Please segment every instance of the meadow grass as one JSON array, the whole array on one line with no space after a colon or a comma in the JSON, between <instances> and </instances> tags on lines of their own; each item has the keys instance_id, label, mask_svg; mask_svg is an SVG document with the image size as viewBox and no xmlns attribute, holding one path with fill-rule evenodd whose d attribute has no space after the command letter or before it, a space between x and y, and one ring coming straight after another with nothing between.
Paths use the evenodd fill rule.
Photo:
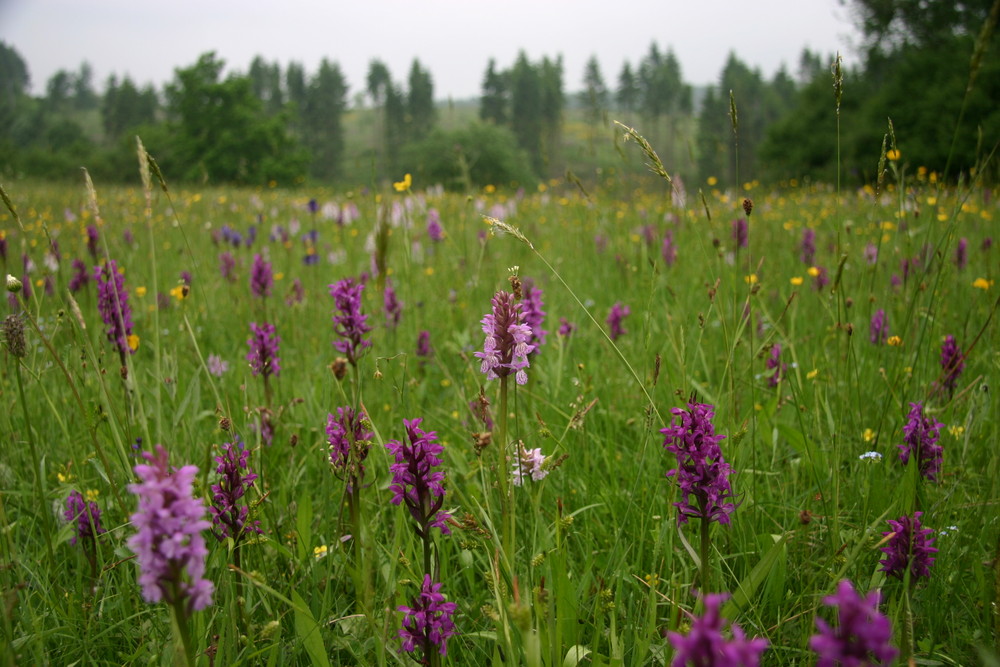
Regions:
<instances>
[{"instance_id":1,"label":"meadow grass","mask_svg":"<svg viewBox=\"0 0 1000 667\"><path fill-rule=\"evenodd\" d=\"M194 494L210 502L221 444L243 439L258 479L245 500L263 533L221 542L209 535L206 577L216 584L213 604L189 618L197 664L410 664L421 655L399 652L400 611L418 592L431 542L444 596L457 605L446 661L455 664L667 664L673 655L665 633L688 631L697 590L732 594L722 611L748 634L770 640L763 664L813 664L814 616L833 619L821 600L849 578L860 592L878 589L897 644L928 664L973 664L997 658L998 405L990 381L997 368L997 254L990 246L1000 212L989 191L977 186L944 187L923 170L909 179L896 159L879 191L797 186L680 192L662 180L636 187L613 176L589 193L558 179L527 193L493 189L462 197L423 187L358 189L353 192L163 188L154 176L145 187L78 189L17 182L6 189L19 218L3 213L4 271L28 282L32 295L19 306L28 347L22 359L4 347L0 515L4 664L166 664L185 661L167 605L144 602L129 539L137 500L128 491L140 453L162 442L174 466L198 465ZM526 385L508 385L506 440L563 460L543 480L499 485L497 440L478 452L473 437L488 430L474 409L482 394L498 419L500 385L480 373L481 319L512 272L543 289L548 340L531 359ZM712 405L738 508L699 545L697 521L678 527L673 457L662 446L672 410L692 399ZM420 540L406 510L391 503L388 441L404 439L404 418L440 435L451 534ZM70 296L71 260L82 259L90 274L107 257L123 268L139 348L123 356L105 337L93 282ZM354 524L345 479L330 466L326 417L343 405L366 409L373 434ZM936 560L927 579L899 581L880 571L887 521L918 510L935 533ZM371 347L337 379L330 284L364 274ZM933 484L898 459L911 401L942 423L943 469ZM271 321L280 337L280 372L263 384L246 363L251 322ZM106 533L96 536L92 558L62 512L72 489L96 499ZM965 353L965 366L953 391L942 390L941 344L949 334ZM257 254L272 265L271 296L253 297L249 277ZM604 319L616 302L630 306L624 334L610 341ZM386 283L403 303L399 326L390 327L382 309ZM869 321L884 309L892 339L870 343ZM746 217L743 198L753 199L745 248L734 241L734 220ZM446 236L429 240L425 222L430 208L438 209ZM803 230L815 231L815 256L807 265L801 257ZM219 255L235 257L232 283L220 276ZM355 204L358 218L340 226L332 212ZM428 331L433 357L416 356L420 331ZM274 427L272 445L262 442L262 408ZM677 259L668 264L661 248L669 231ZM210 373L210 355L229 363L220 376ZM87 249L87 226L100 232L94 255ZM577 325L570 336L557 335L560 317ZM506 492L515 522L500 520ZM967 262L954 261L960 239L966 239Z\"/></svg>"}]
</instances>

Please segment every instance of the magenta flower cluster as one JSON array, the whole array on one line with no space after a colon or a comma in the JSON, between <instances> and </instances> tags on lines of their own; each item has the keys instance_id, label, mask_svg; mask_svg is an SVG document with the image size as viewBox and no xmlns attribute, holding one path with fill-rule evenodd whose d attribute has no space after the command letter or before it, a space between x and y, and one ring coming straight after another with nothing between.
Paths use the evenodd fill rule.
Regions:
<instances>
[{"instance_id":1,"label":"magenta flower cluster","mask_svg":"<svg viewBox=\"0 0 1000 667\"><path fill-rule=\"evenodd\" d=\"M688 402L688 409L674 408L670 411L674 416L669 427L660 430L665 436L664 447L676 456L677 467L668 471L665 476L676 478L681 494L681 500L673 504L679 509L678 523L686 523L689 517L698 517L706 521L716 521L727 526L730 522L730 515L737 506L730 500L734 497L727 477L734 471L724 460L718 443L727 436L715 434L712 422L714 407L710 405Z\"/></svg>"},{"instance_id":2,"label":"magenta flower cluster","mask_svg":"<svg viewBox=\"0 0 1000 667\"><path fill-rule=\"evenodd\" d=\"M838 585L836 594L824 597L823 604L837 609L838 621L837 627L832 627L819 617L814 618L819 633L810 638L809 646L817 655L816 667L862 667L875 664L890 664L899 652L891 644L892 629L889 619L878 611L879 593L874 591L863 597L856 592L850 581L842 580Z\"/></svg>"},{"instance_id":3,"label":"magenta flower cluster","mask_svg":"<svg viewBox=\"0 0 1000 667\"><path fill-rule=\"evenodd\" d=\"M447 524L450 515L442 511L445 493L443 485L444 473L434 468L442 464L440 457L444 446L436 442L437 432L424 432L420 427L422 418L403 421L407 434L406 440L391 440L385 445L395 459L390 468L394 478L388 490L393 494L391 502L396 505L405 504L417 524L416 533L423 539L429 538L431 528L437 527L445 535L451 532Z\"/></svg>"},{"instance_id":4,"label":"magenta flower cluster","mask_svg":"<svg viewBox=\"0 0 1000 667\"><path fill-rule=\"evenodd\" d=\"M606 322L609 328L609 334L612 341L616 340L621 336L629 332L623 326L624 319L631 314L630 307L617 301L613 306L606 319Z\"/></svg>"},{"instance_id":5,"label":"magenta flower cluster","mask_svg":"<svg viewBox=\"0 0 1000 667\"><path fill-rule=\"evenodd\" d=\"M252 293L255 297L262 298L270 296L273 284L273 277L271 264L265 260L260 254L256 254L254 260L251 271L250 280L250 284Z\"/></svg>"},{"instance_id":6,"label":"magenta flower cluster","mask_svg":"<svg viewBox=\"0 0 1000 667\"><path fill-rule=\"evenodd\" d=\"M259 325L251 323L251 335L247 342L249 347L249 351L246 358L249 363L254 376L262 376L266 378L280 375L280 357L278 356L280 339L273 324L266 323Z\"/></svg>"},{"instance_id":7,"label":"magenta flower cluster","mask_svg":"<svg viewBox=\"0 0 1000 667\"><path fill-rule=\"evenodd\" d=\"M433 583L430 574L425 574L419 595L411 602L411 606L399 606L396 610L405 614L402 627L398 634L402 641L402 651L413 652L420 646L425 657L430 655L435 647L442 656L447 654L447 639L457 633L452 619L457 607L456 603L446 601L440 591L442 583Z\"/></svg>"},{"instance_id":8,"label":"magenta flower cluster","mask_svg":"<svg viewBox=\"0 0 1000 667\"><path fill-rule=\"evenodd\" d=\"M531 354L538 354L541 347L545 343L548 332L542 327L546 313L544 309L543 292L530 278L524 278L523 283L523 297L521 301L522 311L524 315L524 322L532 332L529 342L534 348Z\"/></svg>"},{"instance_id":9,"label":"magenta flower cluster","mask_svg":"<svg viewBox=\"0 0 1000 667\"><path fill-rule=\"evenodd\" d=\"M217 464L216 473L221 476L216 484L211 485L212 497L212 506L208 508L212 516L213 532L220 541L229 536L238 542L246 533L263 533L258 522L247 523L249 511L248 505L240 501L254 484L258 477L249 466L248 461L250 451L244 448L241 443L223 443L221 455L213 458Z\"/></svg>"},{"instance_id":10,"label":"magenta flower cluster","mask_svg":"<svg viewBox=\"0 0 1000 667\"><path fill-rule=\"evenodd\" d=\"M887 340L888 332L887 318L884 309L878 309L873 315L870 322L870 333L869 337L872 344L879 345L883 344Z\"/></svg>"},{"instance_id":11,"label":"magenta flower cluster","mask_svg":"<svg viewBox=\"0 0 1000 667\"><path fill-rule=\"evenodd\" d=\"M374 433L369 428L368 417L364 411L356 411L350 407L338 407L336 416L328 414L326 430L331 465L336 469L347 473L349 490L362 479L364 472L363 462L367 456L370 443L374 437Z\"/></svg>"},{"instance_id":12,"label":"magenta flower cluster","mask_svg":"<svg viewBox=\"0 0 1000 667\"><path fill-rule=\"evenodd\" d=\"M899 445L901 462L905 465L909 462L911 456L915 457L921 476L932 482L936 482L941 468L943 456L943 447L937 444L940 436L940 430L945 425L935 419L924 415L922 403L910 403L911 410L908 414L908 420L903 429L904 435L904 444Z\"/></svg>"},{"instance_id":13,"label":"magenta flower cluster","mask_svg":"<svg viewBox=\"0 0 1000 667\"><path fill-rule=\"evenodd\" d=\"M690 631L686 636L675 632L668 632L668 639L675 652L671 663L672 667L683 667L687 665L708 666L715 665L757 667L760 663L760 657L767 649L770 643L767 639L759 637L748 639L740 626L736 624L731 624L732 639L727 639L722 631L729 622L721 616L721 604L728 598L728 594L709 594L704 596L704 616L693 618Z\"/></svg>"},{"instance_id":14,"label":"magenta flower cluster","mask_svg":"<svg viewBox=\"0 0 1000 667\"><path fill-rule=\"evenodd\" d=\"M476 357L482 360L481 371L490 379L506 377L514 372L517 383L523 385L528 381L525 369L529 367L528 355L536 348L530 342L533 332L525 322L521 304L515 301L513 295L504 291L498 291L492 299L492 311L481 320L482 330L486 336L483 351L474 353Z\"/></svg>"},{"instance_id":15,"label":"magenta flower cluster","mask_svg":"<svg viewBox=\"0 0 1000 667\"><path fill-rule=\"evenodd\" d=\"M133 326L127 292L125 287L123 274L114 260L109 260L102 266L95 267L95 279L98 291L98 309L104 323L107 339L116 345L122 358L127 354L133 354L135 350L129 345L128 337L133 333Z\"/></svg>"},{"instance_id":16,"label":"magenta flower cluster","mask_svg":"<svg viewBox=\"0 0 1000 667\"><path fill-rule=\"evenodd\" d=\"M100 519L100 509L95 501L86 502L78 490L72 490L66 499L64 517L66 521L74 523L74 534L69 543L75 545L78 539L87 540L94 540L97 535L105 533L106 529L102 527Z\"/></svg>"},{"instance_id":17,"label":"magenta flower cluster","mask_svg":"<svg viewBox=\"0 0 1000 667\"><path fill-rule=\"evenodd\" d=\"M129 490L138 497L138 509L130 518L137 531L126 543L135 552L140 569L139 583L145 600L151 603L164 601L170 604L183 604L187 613L203 609L211 604L214 586L210 580L204 578L207 551L202 532L212 525L205 518L205 508L202 499L193 497L192 486L198 470L196 466L188 465L172 471L169 465L167 451L158 444L155 453L143 452L142 457L147 462L135 466L134 471L141 482L129 485Z\"/></svg>"},{"instance_id":18,"label":"magenta flower cluster","mask_svg":"<svg viewBox=\"0 0 1000 667\"><path fill-rule=\"evenodd\" d=\"M902 579L908 569L913 578L930 578L930 568L936 559L930 554L937 553L937 549L931 546L934 541L932 529L923 528L920 519L923 513L918 511L911 516L905 515L896 520L887 520L891 530L882 534L890 538L881 551L886 554L886 558L879 561L882 566L880 570L890 576Z\"/></svg>"},{"instance_id":19,"label":"magenta flower cluster","mask_svg":"<svg viewBox=\"0 0 1000 667\"><path fill-rule=\"evenodd\" d=\"M768 378L768 386L773 388L778 386L785 374L787 369L787 364L781 362L781 357L782 347L780 343L775 343L771 348L770 353L766 362L766 366L769 370L773 370L773 374Z\"/></svg>"},{"instance_id":20,"label":"magenta flower cluster","mask_svg":"<svg viewBox=\"0 0 1000 667\"><path fill-rule=\"evenodd\" d=\"M334 331L341 340L333 341L333 346L339 351L345 354L350 362L355 365L363 351L372 344L363 337L373 329L367 323L368 316L361 313L361 294L364 288L364 284L355 282L352 278L345 278L329 286L330 294L334 299L336 311L333 317Z\"/></svg>"},{"instance_id":21,"label":"magenta flower cluster","mask_svg":"<svg viewBox=\"0 0 1000 667\"><path fill-rule=\"evenodd\" d=\"M402 306L390 281L386 279L383 295L383 304L385 315L387 328L392 329L396 328L400 322L402 311Z\"/></svg>"},{"instance_id":22,"label":"magenta flower cluster","mask_svg":"<svg viewBox=\"0 0 1000 667\"><path fill-rule=\"evenodd\" d=\"M960 376L964 369L965 364L964 356L953 335L947 335L942 345L940 362L942 369L943 378L942 383L943 388L948 391L949 396L953 394Z\"/></svg>"}]
</instances>

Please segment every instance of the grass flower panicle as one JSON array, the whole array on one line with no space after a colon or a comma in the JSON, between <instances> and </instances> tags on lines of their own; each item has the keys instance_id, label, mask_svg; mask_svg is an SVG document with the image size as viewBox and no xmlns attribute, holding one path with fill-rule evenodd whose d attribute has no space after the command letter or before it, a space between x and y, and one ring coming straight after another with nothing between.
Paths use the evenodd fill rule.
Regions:
<instances>
[{"instance_id":1,"label":"grass flower panicle","mask_svg":"<svg viewBox=\"0 0 1000 667\"><path fill-rule=\"evenodd\" d=\"M452 617L457 609L457 603L447 602L441 592L442 584L433 582L430 574L425 574L420 592L409 606L401 606L396 609L405 614L402 626L398 634L402 642L401 649L406 652L413 652L419 647L426 659L435 649L442 655L447 655L447 638L457 634Z\"/></svg>"},{"instance_id":2,"label":"grass flower panicle","mask_svg":"<svg viewBox=\"0 0 1000 667\"><path fill-rule=\"evenodd\" d=\"M666 477L676 477L681 493L681 500L673 504L678 508L678 523L686 523L689 517L699 517L706 521L716 521L727 526L730 522L730 515L737 506L729 500L734 497L727 477L734 471L724 460L718 443L727 436L716 435L711 421L714 416L714 406L689 401L688 409L674 408L670 411L674 416L669 427L660 430L665 436L664 447L676 456L677 468L667 471ZM690 503L693 495L696 504Z\"/></svg>"},{"instance_id":3,"label":"grass flower panicle","mask_svg":"<svg viewBox=\"0 0 1000 667\"><path fill-rule=\"evenodd\" d=\"M943 456L943 447L937 444L940 436L940 430L945 425L933 418L924 415L922 403L911 403L911 410L908 415L908 420L903 429L904 435L904 444L899 445L901 462L905 465L909 462L911 455L915 457L922 477L932 482L936 482L941 468Z\"/></svg>"},{"instance_id":4,"label":"grass flower panicle","mask_svg":"<svg viewBox=\"0 0 1000 667\"><path fill-rule=\"evenodd\" d=\"M842 580L838 585L836 594L825 597L822 602L827 606L837 608L838 622L836 629L817 616L815 622L819 633L810 637L809 646L818 656L816 667L862 667L875 664L890 664L899 652L890 643L892 632L891 624L888 618L879 612L879 594L876 590L863 597L857 593L849 580Z\"/></svg>"},{"instance_id":5,"label":"grass flower panicle","mask_svg":"<svg viewBox=\"0 0 1000 667\"><path fill-rule=\"evenodd\" d=\"M882 566L880 570L890 576L902 579L908 569L914 578L930 578L930 568L936 559L931 555L939 550L931 546L934 541L932 529L922 527L920 519L923 513L918 511L911 516L905 515L896 520L887 520L891 530L882 534L890 539L880 550L886 554L886 558L879 561Z\"/></svg>"},{"instance_id":6,"label":"grass flower panicle","mask_svg":"<svg viewBox=\"0 0 1000 667\"><path fill-rule=\"evenodd\" d=\"M420 427L422 418L403 421L407 434L406 440L391 440L385 445L396 461L389 466L394 478L388 490L393 494L391 502L396 505L405 504L417 523L417 533L422 538L429 537L431 528L437 527L445 536L451 532L447 524L450 515L442 511L445 492L443 485L444 472L433 469L443 463L439 457L444 447L436 442L437 432L424 432Z\"/></svg>"},{"instance_id":7,"label":"grass flower panicle","mask_svg":"<svg viewBox=\"0 0 1000 667\"><path fill-rule=\"evenodd\" d=\"M373 343L363 337L373 329L367 322L368 316L361 313L361 294L364 288L364 283L355 282L352 278L345 278L329 286L330 294L334 299L336 311L333 317L335 334L341 339L333 342L335 349L345 354L352 365L356 365L363 351Z\"/></svg>"},{"instance_id":8,"label":"grass flower panicle","mask_svg":"<svg viewBox=\"0 0 1000 667\"><path fill-rule=\"evenodd\" d=\"M770 643L767 639L759 637L748 639L740 626L736 624L731 624L732 639L727 639L723 634L723 629L729 622L721 616L721 605L730 596L727 594L709 594L704 596L704 615L692 618L691 629L686 636L676 632L668 632L668 639L675 652L671 663L672 667L683 667L687 665L706 666L720 665L730 667L757 667L760 662L760 657L767 649Z\"/></svg>"},{"instance_id":9,"label":"grass flower panicle","mask_svg":"<svg viewBox=\"0 0 1000 667\"><path fill-rule=\"evenodd\" d=\"M213 458L217 464L216 473L222 477L216 484L211 485L212 497L212 506L208 507L212 516L213 532L220 541L229 536L237 541L247 533L262 533L259 521L247 522L249 507L240 501L254 484L258 477L249 466L248 461L250 451L238 443L223 443L221 455Z\"/></svg>"},{"instance_id":10,"label":"grass flower panicle","mask_svg":"<svg viewBox=\"0 0 1000 667\"><path fill-rule=\"evenodd\" d=\"M481 371L490 379L497 379L514 373L517 383L522 385L527 382L526 368L530 366L528 356L536 347L530 343L532 331L525 322L521 304L515 301L513 295L505 291L498 291L492 299L492 311L486 314L481 321L483 331L486 335L483 351L473 353L476 357L482 360Z\"/></svg>"},{"instance_id":11,"label":"grass flower panicle","mask_svg":"<svg viewBox=\"0 0 1000 667\"><path fill-rule=\"evenodd\" d=\"M184 603L186 613L203 609L211 604L215 584L204 578L207 551L202 531L212 526L205 518L205 508L202 500L193 496L193 482L198 470L196 466L188 465L175 470L170 469L167 451L158 444L155 453L143 452L142 457L146 462L135 466L134 471L141 482L129 485L129 489L138 499L138 509L130 518L137 531L126 543L136 554L140 570L139 582L144 599L151 603L165 601L169 604Z\"/></svg>"}]
</instances>

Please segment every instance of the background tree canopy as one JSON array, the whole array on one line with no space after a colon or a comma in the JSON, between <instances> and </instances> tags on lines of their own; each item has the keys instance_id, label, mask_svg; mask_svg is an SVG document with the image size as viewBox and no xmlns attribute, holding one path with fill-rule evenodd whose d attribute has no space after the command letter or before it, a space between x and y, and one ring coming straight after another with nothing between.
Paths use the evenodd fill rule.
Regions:
<instances>
[{"instance_id":1,"label":"background tree canopy","mask_svg":"<svg viewBox=\"0 0 1000 667\"><path fill-rule=\"evenodd\" d=\"M112 75L97 91L89 64L53 74L40 97L29 95L30 69L15 50L0 42L0 148L5 156L0 172L8 177L75 178L82 164L107 182L135 179L134 135L139 134L172 179L180 181L295 185L307 182L350 185L396 179L410 171L453 187L471 187L483 181L523 185L571 171L588 182L616 173L642 178L642 159L616 149L613 119L635 127L653 144L669 170L698 183L711 176L724 188L750 181L813 180L859 184L873 179L890 118L904 163L953 179L973 171L993 182L998 176L996 161L985 160L1000 142L1000 47L993 36L1000 13L1000 0L842 0L852 11L863 34L860 66L843 72L843 93L838 116L830 69L836 54L802 53L795 73L782 69L769 79L731 52L714 85L697 87L685 82L681 65L670 48L654 43L637 63L625 62L616 78L608 78L593 57L582 72L567 74L561 55L533 58L522 51L512 63L487 62L479 100L435 101L433 74L415 58L401 81L377 58L349 104L350 86L336 62L324 60L313 73L294 61L283 67L256 56L245 72L230 70L212 52L175 71L175 79L161 90ZM579 93L566 93L566 78L577 83Z\"/></svg>"}]
</instances>

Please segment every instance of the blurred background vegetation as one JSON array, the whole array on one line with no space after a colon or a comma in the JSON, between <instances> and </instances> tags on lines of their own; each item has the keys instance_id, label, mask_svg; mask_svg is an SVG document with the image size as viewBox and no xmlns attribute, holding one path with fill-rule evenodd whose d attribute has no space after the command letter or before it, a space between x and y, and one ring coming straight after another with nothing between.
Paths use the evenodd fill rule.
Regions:
<instances>
[{"instance_id":1,"label":"blurred background vegetation","mask_svg":"<svg viewBox=\"0 0 1000 667\"><path fill-rule=\"evenodd\" d=\"M669 47L653 43L639 63L625 63L619 73L602 73L595 57L581 73L566 72L560 55L533 59L523 51L514 63L486 63L480 99L435 101L433 75L415 59L402 82L379 60L372 61L363 87L352 89L336 62L324 60L314 73L294 62L285 67L256 57L245 72L231 69L212 52L175 71L174 79L161 90L113 75L103 83L95 82L89 64L51 76L41 97L30 95L30 68L13 48L0 42L0 173L5 178L75 179L82 165L104 183L134 180L134 135L138 134L172 180L195 183L296 186L308 183L347 186L384 181L410 171L418 180L460 190L486 185L526 185L571 172L584 183L600 182L609 174L642 171L641 165L625 163L616 147L613 119L635 127L652 143L671 172L699 182L713 176L723 188L749 181L841 181L856 185L872 180L890 118L904 162L953 180L978 168L989 184L999 175L995 162L985 163L1000 141L1000 50L992 36L1000 11L1000 0L843 0L853 10L865 41L859 46L860 66L844 71L839 124L831 68L837 55L803 51L796 71L780 70L769 80L731 53L715 86L695 87L684 81L682 67ZM734 141L731 102L737 108L738 142Z\"/></svg>"}]
</instances>

